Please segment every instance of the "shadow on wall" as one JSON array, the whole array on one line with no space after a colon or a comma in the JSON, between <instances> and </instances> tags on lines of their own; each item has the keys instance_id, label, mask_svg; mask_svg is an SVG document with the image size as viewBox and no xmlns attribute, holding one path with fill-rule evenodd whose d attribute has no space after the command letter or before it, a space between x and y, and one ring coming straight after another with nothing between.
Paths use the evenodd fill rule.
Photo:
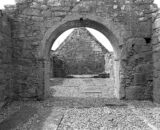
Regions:
<instances>
[{"instance_id":1,"label":"shadow on wall","mask_svg":"<svg viewBox=\"0 0 160 130\"><path fill-rule=\"evenodd\" d=\"M63 84L64 78L51 78L50 81L50 86L54 86L61 85Z\"/></svg>"},{"instance_id":2,"label":"shadow on wall","mask_svg":"<svg viewBox=\"0 0 160 130\"><path fill-rule=\"evenodd\" d=\"M59 56L55 55L50 58L51 62L50 61L51 67L49 68L51 68L50 72L50 76L51 78L56 77L66 77L67 75L67 68L66 70L67 67L65 63Z\"/></svg>"}]
</instances>

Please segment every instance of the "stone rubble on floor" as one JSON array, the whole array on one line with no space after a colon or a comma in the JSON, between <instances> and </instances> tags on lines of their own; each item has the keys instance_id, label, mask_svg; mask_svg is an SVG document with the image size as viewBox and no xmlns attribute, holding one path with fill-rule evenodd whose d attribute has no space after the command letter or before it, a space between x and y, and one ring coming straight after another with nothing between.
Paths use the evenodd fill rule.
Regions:
<instances>
[{"instance_id":1,"label":"stone rubble on floor","mask_svg":"<svg viewBox=\"0 0 160 130\"><path fill-rule=\"evenodd\" d=\"M15 128L10 128L13 130L70 130L145 130L160 129L160 105L158 105L148 101L142 101L138 102L134 101L117 101L116 99L109 101L111 99L99 100L103 105L99 106L91 107L82 106L88 103L81 103L78 105L82 107L70 106L66 106L68 100L63 99L64 105L62 105L62 102L59 102L52 99L48 100L43 102L35 102L31 101L25 102L14 102L5 110L3 116L1 113L0 118L1 119L0 126L6 119L10 118L14 113L19 111L25 107L28 108L33 108L37 111L24 123L20 122ZM77 105L79 102L77 100ZM82 101L85 102L85 100Z\"/></svg>"}]
</instances>

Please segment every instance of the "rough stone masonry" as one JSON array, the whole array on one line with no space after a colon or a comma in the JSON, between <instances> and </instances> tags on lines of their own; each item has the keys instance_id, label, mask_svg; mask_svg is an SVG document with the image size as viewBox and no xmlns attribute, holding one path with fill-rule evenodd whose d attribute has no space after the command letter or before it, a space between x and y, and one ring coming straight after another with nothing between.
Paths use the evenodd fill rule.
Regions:
<instances>
[{"instance_id":1,"label":"rough stone masonry","mask_svg":"<svg viewBox=\"0 0 160 130\"><path fill-rule=\"evenodd\" d=\"M2 56L1 54L0 70L2 71L0 74L1 79L0 88L0 93L2 93L1 100L7 97L19 99L30 98L34 98L43 99L48 96L49 88L49 53L52 45L58 36L68 29L76 27L89 27L97 30L103 33L110 41L114 49L115 89L116 97L120 99L152 99L155 101L160 102L159 69L160 69L159 60L159 24L159 12L157 6L153 4L153 0L17 0L17 4L14 6L7 6L3 13L6 15L1 16L0 29L0 41L5 41L0 43ZM5 26L8 29L4 29Z\"/></svg>"},{"instance_id":2,"label":"rough stone masonry","mask_svg":"<svg viewBox=\"0 0 160 130\"><path fill-rule=\"evenodd\" d=\"M60 65L58 61L57 65L56 63L51 63L52 65L51 67L53 71L52 73L54 73L60 76L61 75L57 73L65 73L68 75L72 75L91 74L98 74L103 73L105 72L105 68L107 69L111 69L112 72L112 63L105 63L110 61L107 60L111 60L112 62L112 58L109 59L109 54L112 55L112 53L108 53L110 52L100 43L94 37L86 28L76 28L52 54L55 57L53 57L51 62L53 62L53 58L57 59L58 58L61 60L64 65Z\"/></svg>"},{"instance_id":3,"label":"rough stone masonry","mask_svg":"<svg viewBox=\"0 0 160 130\"><path fill-rule=\"evenodd\" d=\"M0 16L0 99L1 101L8 97L12 96L12 73L13 75L12 68L12 47L11 30L10 21L7 17L7 16L1 13Z\"/></svg>"}]
</instances>

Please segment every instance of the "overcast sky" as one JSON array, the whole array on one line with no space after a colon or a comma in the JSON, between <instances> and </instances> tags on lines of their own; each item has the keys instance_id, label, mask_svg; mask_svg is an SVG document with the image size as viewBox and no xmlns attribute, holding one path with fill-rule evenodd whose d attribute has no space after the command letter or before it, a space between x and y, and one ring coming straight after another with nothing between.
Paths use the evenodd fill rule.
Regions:
<instances>
[{"instance_id":1,"label":"overcast sky","mask_svg":"<svg viewBox=\"0 0 160 130\"><path fill-rule=\"evenodd\" d=\"M0 0L0 9L4 9L4 5L5 5L12 4L10 5L15 4L15 0Z\"/></svg>"},{"instance_id":2,"label":"overcast sky","mask_svg":"<svg viewBox=\"0 0 160 130\"><path fill-rule=\"evenodd\" d=\"M110 43L106 37L101 33L93 29L89 28L87 28L91 34L95 36L99 42L103 44L109 51L113 51L113 49ZM53 51L54 50L63 42L66 37L67 39L67 36L74 30L72 29L69 30L65 32L58 38L57 39L52 47ZM15 4L15 0L0 0L0 9L4 9L4 5L13 4ZM159 8L160 6L160 0L154 0L157 5L158 3Z\"/></svg>"}]
</instances>

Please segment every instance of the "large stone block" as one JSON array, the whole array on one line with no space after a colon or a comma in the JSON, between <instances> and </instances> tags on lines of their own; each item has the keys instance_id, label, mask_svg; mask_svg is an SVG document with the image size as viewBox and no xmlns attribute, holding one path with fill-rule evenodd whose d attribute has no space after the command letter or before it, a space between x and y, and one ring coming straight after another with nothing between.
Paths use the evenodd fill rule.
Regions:
<instances>
[{"instance_id":1,"label":"large stone block","mask_svg":"<svg viewBox=\"0 0 160 130\"><path fill-rule=\"evenodd\" d=\"M160 61L156 61L153 63L154 69L156 71L160 71Z\"/></svg>"},{"instance_id":2,"label":"large stone block","mask_svg":"<svg viewBox=\"0 0 160 130\"><path fill-rule=\"evenodd\" d=\"M136 65L136 69L135 67L137 73L151 73L153 70L153 65L151 64L141 64L137 66Z\"/></svg>"},{"instance_id":3,"label":"large stone block","mask_svg":"<svg viewBox=\"0 0 160 130\"><path fill-rule=\"evenodd\" d=\"M25 15L30 15L33 16L31 15L36 16L40 16L40 10L36 9L32 9L28 8L24 10L23 13Z\"/></svg>"},{"instance_id":4,"label":"large stone block","mask_svg":"<svg viewBox=\"0 0 160 130\"><path fill-rule=\"evenodd\" d=\"M148 20L146 20L142 22L139 22L139 32L141 36L146 37L151 37L152 33L152 20L150 19Z\"/></svg>"},{"instance_id":5,"label":"large stone block","mask_svg":"<svg viewBox=\"0 0 160 130\"><path fill-rule=\"evenodd\" d=\"M160 60L160 51L156 51L158 52L154 52L153 55L153 61L156 62ZM160 47L160 45L157 46Z\"/></svg>"},{"instance_id":6,"label":"large stone block","mask_svg":"<svg viewBox=\"0 0 160 130\"><path fill-rule=\"evenodd\" d=\"M144 62L147 63L147 62L152 63L153 59L152 54L153 56L153 52L151 51L147 52L145 52L144 55Z\"/></svg>"},{"instance_id":7,"label":"large stone block","mask_svg":"<svg viewBox=\"0 0 160 130\"><path fill-rule=\"evenodd\" d=\"M52 13L50 10L46 10L48 11L42 11L41 13L43 17L51 17Z\"/></svg>"},{"instance_id":8,"label":"large stone block","mask_svg":"<svg viewBox=\"0 0 160 130\"><path fill-rule=\"evenodd\" d=\"M153 26L153 29L157 29L160 28L160 18L157 18L153 24L152 28Z\"/></svg>"},{"instance_id":9,"label":"large stone block","mask_svg":"<svg viewBox=\"0 0 160 130\"><path fill-rule=\"evenodd\" d=\"M159 37L157 36L152 36L152 42L151 42L153 46L160 43L160 35ZM154 31L153 32L154 34Z\"/></svg>"},{"instance_id":10,"label":"large stone block","mask_svg":"<svg viewBox=\"0 0 160 130\"><path fill-rule=\"evenodd\" d=\"M141 46L146 45L146 42L144 38L132 38L128 39L126 43L127 45L128 50L129 49L133 47L137 47L136 46L137 44L137 46L140 45ZM139 48L137 48L137 49L138 49ZM135 49L136 49L136 48L135 48Z\"/></svg>"},{"instance_id":11,"label":"large stone block","mask_svg":"<svg viewBox=\"0 0 160 130\"><path fill-rule=\"evenodd\" d=\"M158 78L154 78L153 83L153 87L154 85L153 90L153 100L156 102L160 103L160 77L156 77Z\"/></svg>"},{"instance_id":12,"label":"large stone block","mask_svg":"<svg viewBox=\"0 0 160 130\"><path fill-rule=\"evenodd\" d=\"M141 100L150 99L151 98L150 95L146 95L145 92L145 88L141 86L131 86L129 87L128 87L125 89L126 93L126 99L131 100Z\"/></svg>"},{"instance_id":13,"label":"large stone block","mask_svg":"<svg viewBox=\"0 0 160 130\"><path fill-rule=\"evenodd\" d=\"M146 82L146 74L144 73L138 73L134 74L134 82L133 80L134 84L135 85L144 85Z\"/></svg>"},{"instance_id":14,"label":"large stone block","mask_svg":"<svg viewBox=\"0 0 160 130\"><path fill-rule=\"evenodd\" d=\"M6 36L11 36L11 28L9 20L7 16L5 15L2 17L0 17L0 32L3 32L1 33L8 35Z\"/></svg>"}]
</instances>

